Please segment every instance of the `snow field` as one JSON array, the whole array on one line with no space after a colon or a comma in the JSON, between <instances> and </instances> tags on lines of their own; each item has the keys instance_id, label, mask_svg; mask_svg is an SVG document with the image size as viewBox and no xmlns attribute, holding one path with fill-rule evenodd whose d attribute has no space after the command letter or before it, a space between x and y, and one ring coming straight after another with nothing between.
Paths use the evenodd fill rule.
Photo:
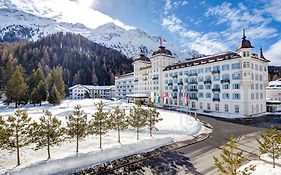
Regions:
<instances>
[{"instance_id":1,"label":"snow field","mask_svg":"<svg viewBox=\"0 0 281 175\"><path fill-rule=\"evenodd\" d=\"M15 167L16 163L16 153L10 153L6 150L0 150L0 174L4 174L5 172L9 172L12 174L44 174L68 172L72 169L77 169L82 168L127 156L133 154L144 152L178 141L183 140L192 139L194 135L197 135L206 131L202 124L193 118L185 114L170 111L158 110L162 119L157 125L158 131L154 131L152 139L149 135L149 132L147 128L143 129L140 134L140 140L137 142L135 128L130 128L122 132L121 133L121 145L117 141L117 131L111 131L104 135L102 142L103 150L99 149L99 141L98 136L92 135L79 142L79 154L77 158L75 155L75 150L76 142L72 142L66 141L57 146L51 147L51 159L46 161L47 153L46 148L35 151L32 149L35 145L30 145L20 150L21 164L19 167ZM36 120L43 115L43 110L48 109L55 116L59 118L64 126L66 125L65 116L72 114L74 110L75 105L80 104L85 113L88 114L88 119L90 119L92 114L96 111L95 104L101 100L99 99L85 99L83 100L64 100L61 105L55 106L44 104L41 106L28 106L21 109L26 110L33 120ZM128 113L130 108L133 104L128 104L128 103L103 100L106 105L104 109L109 110L118 105ZM0 105L0 115L5 116L11 115L15 112L15 108Z\"/></svg>"}]
</instances>

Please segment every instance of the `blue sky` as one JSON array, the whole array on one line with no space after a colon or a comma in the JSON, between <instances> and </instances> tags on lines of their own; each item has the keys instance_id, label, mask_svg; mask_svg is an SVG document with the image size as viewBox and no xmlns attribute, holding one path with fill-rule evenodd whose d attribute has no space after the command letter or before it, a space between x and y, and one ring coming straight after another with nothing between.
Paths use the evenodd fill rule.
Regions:
<instances>
[{"instance_id":1,"label":"blue sky","mask_svg":"<svg viewBox=\"0 0 281 175\"><path fill-rule=\"evenodd\" d=\"M235 50L240 42L242 35L242 29L246 28L246 35L251 41L254 46L256 51L262 46L267 57L272 60L273 64L281 65L281 38L280 34L281 28L281 0L246 0L242 1L234 0L225 1L217 0L97 0L92 4L92 8L126 24L144 30L150 34L155 35L160 35L167 40L198 51L205 54L212 54L228 50Z\"/></svg>"}]
</instances>

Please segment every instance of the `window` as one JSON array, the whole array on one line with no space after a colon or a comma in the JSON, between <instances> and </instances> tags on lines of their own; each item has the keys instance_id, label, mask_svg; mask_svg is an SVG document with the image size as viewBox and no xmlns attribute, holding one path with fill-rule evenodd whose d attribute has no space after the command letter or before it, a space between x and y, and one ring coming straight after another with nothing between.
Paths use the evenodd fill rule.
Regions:
<instances>
[{"instance_id":1,"label":"window","mask_svg":"<svg viewBox=\"0 0 281 175\"><path fill-rule=\"evenodd\" d=\"M263 93L260 93L260 99L263 99Z\"/></svg>"},{"instance_id":2,"label":"window","mask_svg":"<svg viewBox=\"0 0 281 175\"><path fill-rule=\"evenodd\" d=\"M230 75L229 74L225 74L223 75L222 76L222 80L226 80L230 79Z\"/></svg>"},{"instance_id":3,"label":"window","mask_svg":"<svg viewBox=\"0 0 281 175\"><path fill-rule=\"evenodd\" d=\"M254 90L254 84L251 84L251 89Z\"/></svg>"},{"instance_id":4,"label":"window","mask_svg":"<svg viewBox=\"0 0 281 175\"><path fill-rule=\"evenodd\" d=\"M229 112L229 105L225 104L227 105L224 105L225 112Z\"/></svg>"},{"instance_id":5,"label":"window","mask_svg":"<svg viewBox=\"0 0 281 175\"><path fill-rule=\"evenodd\" d=\"M212 96L212 94L210 93L206 93L206 98L211 98Z\"/></svg>"},{"instance_id":6,"label":"window","mask_svg":"<svg viewBox=\"0 0 281 175\"><path fill-rule=\"evenodd\" d=\"M229 89L229 84L223 84L223 87L221 88L225 89Z\"/></svg>"},{"instance_id":7,"label":"window","mask_svg":"<svg viewBox=\"0 0 281 175\"><path fill-rule=\"evenodd\" d=\"M204 93L199 93L198 96L200 98L204 98Z\"/></svg>"},{"instance_id":8,"label":"window","mask_svg":"<svg viewBox=\"0 0 281 175\"><path fill-rule=\"evenodd\" d=\"M203 73L204 71L204 69L203 68L199 68L198 71L198 73Z\"/></svg>"},{"instance_id":9,"label":"window","mask_svg":"<svg viewBox=\"0 0 281 175\"><path fill-rule=\"evenodd\" d=\"M260 76L260 81L264 80L263 79L263 76L261 74Z\"/></svg>"},{"instance_id":10,"label":"window","mask_svg":"<svg viewBox=\"0 0 281 175\"><path fill-rule=\"evenodd\" d=\"M213 66L213 71L215 71L220 70L220 66Z\"/></svg>"},{"instance_id":11,"label":"window","mask_svg":"<svg viewBox=\"0 0 281 175\"><path fill-rule=\"evenodd\" d=\"M182 76L183 74L182 70L180 73L179 71L179 76Z\"/></svg>"},{"instance_id":12,"label":"window","mask_svg":"<svg viewBox=\"0 0 281 175\"><path fill-rule=\"evenodd\" d=\"M259 71L262 71L262 66L259 66Z\"/></svg>"},{"instance_id":13,"label":"window","mask_svg":"<svg viewBox=\"0 0 281 175\"><path fill-rule=\"evenodd\" d=\"M232 80L240 80L241 78L241 74L239 73L234 73L236 74L232 74Z\"/></svg>"},{"instance_id":14,"label":"window","mask_svg":"<svg viewBox=\"0 0 281 175\"><path fill-rule=\"evenodd\" d=\"M225 64L227 65L222 65L222 71L230 70L229 69L229 64Z\"/></svg>"},{"instance_id":15,"label":"window","mask_svg":"<svg viewBox=\"0 0 281 175\"><path fill-rule=\"evenodd\" d=\"M233 63L232 66L232 70L240 69L241 68L241 64L239 63Z\"/></svg>"},{"instance_id":16,"label":"window","mask_svg":"<svg viewBox=\"0 0 281 175\"><path fill-rule=\"evenodd\" d=\"M219 108L219 104L215 104L215 110L217 111L221 110Z\"/></svg>"},{"instance_id":17,"label":"window","mask_svg":"<svg viewBox=\"0 0 281 175\"><path fill-rule=\"evenodd\" d=\"M211 72L211 67L207 67L206 69L205 67L205 73Z\"/></svg>"},{"instance_id":18,"label":"window","mask_svg":"<svg viewBox=\"0 0 281 175\"><path fill-rule=\"evenodd\" d=\"M207 110L210 110L210 103L207 103Z\"/></svg>"},{"instance_id":19,"label":"window","mask_svg":"<svg viewBox=\"0 0 281 175\"><path fill-rule=\"evenodd\" d=\"M168 73L167 74L166 72L165 77L168 77Z\"/></svg>"},{"instance_id":20,"label":"window","mask_svg":"<svg viewBox=\"0 0 281 175\"><path fill-rule=\"evenodd\" d=\"M246 52L244 51L243 53L243 57L246 57Z\"/></svg>"},{"instance_id":21,"label":"window","mask_svg":"<svg viewBox=\"0 0 281 175\"><path fill-rule=\"evenodd\" d=\"M191 107L192 105L192 108L196 108L196 104L193 100Z\"/></svg>"},{"instance_id":22,"label":"window","mask_svg":"<svg viewBox=\"0 0 281 175\"><path fill-rule=\"evenodd\" d=\"M239 113L239 105L235 105L234 108L235 106L235 113Z\"/></svg>"},{"instance_id":23,"label":"window","mask_svg":"<svg viewBox=\"0 0 281 175\"><path fill-rule=\"evenodd\" d=\"M246 62L243 62L243 68L246 68L247 65Z\"/></svg>"},{"instance_id":24,"label":"window","mask_svg":"<svg viewBox=\"0 0 281 175\"><path fill-rule=\"evenodd\" d=\"M263 90L263 84L260 84L260 90Z\"/></svg>"},{"instance_id":25,"label":"window","mask_svg":"<svg viewBox=\"0 0 281 175\"><path fill-rule=\"evenodd\" d=\"M254 85L256 86L255 89L258 90L259 89L259 85L258 84Z\"/></svg>"},{"instance_id":26,"label":"window","mask_svg":"<svg viewBox=\"0 0 281 175\"><path fill-rule=\"evenodd\" d=\"M238 93L234 93L233 96L234 101L235 100L239 100L240 98L240 94Z\"/></svg>"},{"instance_id":27,"label":"window","mask_svg":"<svg viewBox=\"0 0 281 175\"><path fill-rule=\"evenodd\" d=\"M230 97L229 93L223 93L223 99L230 99Z\"/></svg>"},{"instance_id":28,"label":"window","mask_svg":"<svg viewBox=\"0 0 281 175\"><path fill-rule=\"evenodd\" d=\"M254 97L254 93L251 93L251 100L252 100L256 99Z\"/></svg>"},{"instance_id":29,"label":"window","mask_svg":"<svg viewBox=\"0 0 281 175\"><path fill-rule=\"evenodd\" d=\"M211 89L211 85L206 85L206 89Z\"/></svg>"},{"instance_id":30,"label":"window","mask_svg":"<svg viewBox=\"0 0 281 175\"><path fill-rule=\"evenodd\" d=\"M256 93L256 99L259 99L259 93Z\"/></svg>"},{"instance_id":31,"label":"window","mask_svg":"<svg viewBox=\"0 0 281 175\"><path fill-rule=\"evenodd\" d=\"M232 87L233 85L233 89L240 89L240 84L233 84Z\"/></svg>"},{"instance_id":32,"label":"window","mask_svg":"<svg viewBox=\"0 0 281 175\"><path fill-rule=\"evenodd\" d=\"M199 105L201 110L202 108L203 110L203 103L201 101Z\"/></svg>"},{"instance_id":33,"label":"window","mask_svg":"<svg viewBox=\"0 0 281 175\"><path fill-rule=\"evenodd\" d=\"M198 85L198 89L202 90L204 86L202 85Z\"/></svg>"}]
</instances>

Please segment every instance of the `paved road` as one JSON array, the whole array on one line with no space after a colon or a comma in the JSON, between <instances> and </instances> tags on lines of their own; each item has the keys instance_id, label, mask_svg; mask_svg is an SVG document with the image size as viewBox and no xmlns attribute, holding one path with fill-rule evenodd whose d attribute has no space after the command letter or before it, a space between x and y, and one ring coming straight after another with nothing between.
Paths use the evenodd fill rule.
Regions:
<instances>
[{"instance_id":1,"label":"paved road","mask_svg":"<svg viewBox=\"0 0 281 175\"><path fill-rule=\"evenodd\" d=\"M141 163L126 167L112 173L113 174L128 174L157 175L161 174L170 175L180 174L178 175L190 174L194 174L199 175L203 174L210 175L215 175L219 174L214 166L213 156L219 156L220 152L220 148L225 142L226 144L228 138L232 135L239 138L239 148L245 151L245 156L247 156L248 160L257 159L258 149L258 144L255 139L262 133L264 132L264 129L232 123L218 120L214 118L202 116L196 116L201 120L210 123L214 127L212 132L209 138L204 141L185 147L179 150L166 153L161 156L147 160Z\"/></svg>"}]
</instances>

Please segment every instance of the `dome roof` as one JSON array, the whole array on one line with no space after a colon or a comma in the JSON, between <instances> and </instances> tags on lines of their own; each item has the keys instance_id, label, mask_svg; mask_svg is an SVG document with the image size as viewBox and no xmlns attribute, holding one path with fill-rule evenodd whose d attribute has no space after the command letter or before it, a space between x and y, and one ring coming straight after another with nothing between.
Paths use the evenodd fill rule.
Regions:
<instances>
[{"instance_id":1,"label":"dome roof","mask_svg":"<svg viewBox=\"0 0 281 175\"><path fill-rule=\"evenodd\" d=\"M150 59L146 56L144 54L140 54L140 56L134 61L139 61L137 60L143 61L150 62Z\"/></svg>"},{"instance_id":2,"label":"dome roof","mask_svg":"<svg viewBox=\"0 0 281 175\"><path fill-rule=\"evenodd\" d=\"M164 54L172 56L172 52L170 50L166 49L165 48L164 46L160 46L158 50L153 52L153 54L151 55Z\"/></svg>"},{"instance_id":3,"label":"dome roof","mask_svg":"<svg viewBox=\"0 0 281 175\"><path fill-rule=\"evenodd\" d=\"M243 35L241 45L240 43L239 49L244 48L253 48L253 46L252 46L250 41L246 39L247 37L245 35L245 30L243 30Z\"/></svg>"}]
</instances>

